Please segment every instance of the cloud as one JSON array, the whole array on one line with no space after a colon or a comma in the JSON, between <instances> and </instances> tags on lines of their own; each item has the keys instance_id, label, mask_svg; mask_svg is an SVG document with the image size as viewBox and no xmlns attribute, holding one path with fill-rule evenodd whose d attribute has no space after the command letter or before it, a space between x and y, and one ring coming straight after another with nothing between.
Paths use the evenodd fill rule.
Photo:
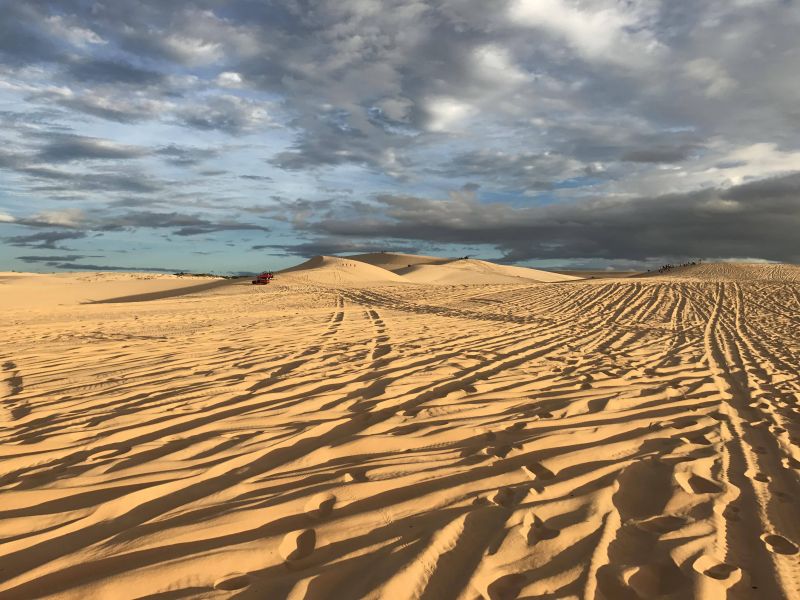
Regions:
<instances>
[{"instance_id":1,"label":"cloud","mask_svg":"<svg viewBox=\"0 0 800 600\"><path fill-rule=\"evenodd\" d=\"M600 199L531 207L517 207L502 203L481 204L473 193L460 192L445 200L389 195L379 197L373 213L358 215L358 211L308 224L307 229L333 239L368 239L377 238L460 244L484 244L500 249L508 261L583 258L643 261L661 257L755 257L771 260L800 262L800 255L795 240L800 221L800 172L787 176L721 189L710 188L688 193L626 200Z\"/></svg>"},{"instance_id":2,"label":"cloud","mask_svg":"<svg viewBox=\"0 0 800 600\"><path fill-rule=\"evenodd\" d=\"M417 253L419 246L412 244L399 244L395 241L379 240L374 241L364 240L351 240L332 238L321 238L295 244L259 244L251 246L251 250L262 250L266 249L279 251L274 255L287 256L299 256L307 258L319 255L330 255L385 252Z\"/></svg>"},{"instance_id":3,"label":"cloud","mask_svg":"<svg viewBox=\"0 0 800 600\"><path fill-rule=\"evenodd\" d=\"M453 178L463 177L496 182L499 186L527 190L544 190L552 188L556 182L574 178L598 174L597 166L587 164L564 155L548 152L539 154L529 153L512 154L500 151L481 150L462 154L455 157L448 163L433 171Z\"/></svg>"},{"instance_id":4,"label":"cloud","mask_svg":"<svg viewBox=\"0 0 800 600\"><path fill-rule=\"evenodd\" d=\"M563 40L585 58L592 60L604 60L628 64L642 59L642 55L653 51L657 46L655 38L647 26L647 19L650 15L648 3L639 1L629 2L624 5L609 1L578 3L567 0L514 0L509 4L508 17L514 23L543 30Z\"/></svg>"},{"instance_id":5,"label":"cloud","mask_svg":"<svg viewBox=\"0 0 800 600\"><path fill-rule=\"evenodd\" d=\"M170 144L159 148L154 153L160 156L163 156L168 163L178 166L193 166L208 160L215 158L219 155L219 150L214 148L204 148L181 146L174 144Z\"/></svg>"},{"instance_id":6,"label":"cloud","mask_svg":"<svg viewBox=\"0 0 800 600\"><path fill-rule=\"evenodd\" d=\"M52 266L64 261L71 261L82 260L88 258L102 258L102 256L94 255L67 254L65 255L31 255L17 256L16 258L25 262L32 263L45 263Z\"/></svg>"},{"instance_id":7,"label":"cloud","mask_svg":"<svg viewBox=\"0 0 800 600\"><path fill-rule=\"evenodd\" d=\"M74 79L86 83L120 84L142 86L157 85L165 82L165 76L159 72L141 68L123 61L94 58L81 58L67 65L67 74Z\"/></svg>"},{"instance_id":8,"label":"cloud","mask_svg":"<svg viewBox=\"0 0 800 600\"><path fill-rule=\"evenodd\" d=\"M128 266L110 265L90 264L70 262L69 261L63 262L52 261L44 264L52 268L67 271L78 271L82 270L93 271L120 271L143 272L153 272L174 273L185 272L186 269L165 268L160 266L156 267Z\"/></svg>"},{"instance_id":9,"label":"cloud","mask_svg":"<svg viewBox=\"0 0 800 600\"><path fill-rule=\"evenodd\" d=\"M175 111L175 117L178 122L187 127L204 130L218 130L233 135L238 135L256 130L260 127L271 123L267 103L250 100L230 95L208 97L204 102L180 108Z\"/></svg>"},{"instance_id":10,"label":"cloud","mask_svg":"<svg viewBox=\"0 0 800 600\"><path fill-rule=\"evenodd\" d=\"M141 147L120 144L109 140L66 134L49 134L49 141L38 150L37 159L46 162L68 162L86 160L122 160L142 157L147 154L147 150Z\"/></svg>"},{"instance_id":11,"label":"cloud","mask_svg":"<svg viewBox=\"0 0 800 600\"><path fill-rule=\"evenodd\" d=\"M58 242L75 239L81 239L87 237L87 233L80 231L46 231L32 234L8 237L4 239L10 245L18 247L27 247L45 249L58 249Z\"/></svg>"}]
</instances>

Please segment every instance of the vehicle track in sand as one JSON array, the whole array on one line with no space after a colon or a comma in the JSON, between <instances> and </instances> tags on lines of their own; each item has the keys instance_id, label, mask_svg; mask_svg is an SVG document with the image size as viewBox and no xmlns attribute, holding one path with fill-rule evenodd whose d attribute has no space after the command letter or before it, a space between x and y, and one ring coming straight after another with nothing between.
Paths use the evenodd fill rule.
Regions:
<instances>
[{"instance_id":1,"label":"vehicle track in sand","mask_svg":"<svg viewBox=\"0 0 800 600\"><path fill-rule=\"evenodd\" d=\"M800 497L800 382L797 365L800 318L797 282L652 279L476 286L382 286L362 289L273 283L262 288L224 288L212 294L123 305L92 305L30 317L29 323L0 325L15 350L1 370L3 401L27 407L1 429L0 597L224 597L245 591L255 597L495 599L525 597L647 598L800 597L797 502Z\"/></svg>"}]
</instances>

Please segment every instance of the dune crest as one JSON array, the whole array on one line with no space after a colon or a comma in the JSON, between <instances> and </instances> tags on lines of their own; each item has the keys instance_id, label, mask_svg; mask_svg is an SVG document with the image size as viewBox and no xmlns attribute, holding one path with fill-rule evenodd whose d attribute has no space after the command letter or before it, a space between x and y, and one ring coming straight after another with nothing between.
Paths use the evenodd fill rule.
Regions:
<instances>
[{"instance_id":1,"label":"dune crest","mask_svg":"<svg viewBox=\"0 0 800 600\"><path fill-rule=\"evenodd\" d=\"M383 268L345 257L327 256L316 256L301 264L278 272L280 276L279 282L288 281L292 282L328 285L352 285L404 283L404 279L392 272Z\"/></svg>"},{"instance_id":2,"label":"dune crest","mask_svg":"<svg viewBox=\"0 0 800 600\"><path fill-rule=\"evenodd\" d=\"M389 252L382 252L380 253L372 253L352 255L344 257L350 260L356 260L392 271L397 271L414 265L427 264L432 265L450 263L453 259L431 256Z\"/></svg>"},{"instance_id":3,"label":"dune crest","mask_svg":"<svg viewBox=\"0 0 800 600\"><path fill-rule=\"evenodd\" d=\"M436 264L419 264L395 271L407 280L415 283L445 285L476 284L521 284L535 282L550 282L571 281L579 279L578 277L530 268L496 264L486 261L474 259L455 259L446 263Z\"/></svg>"}]
</instances>

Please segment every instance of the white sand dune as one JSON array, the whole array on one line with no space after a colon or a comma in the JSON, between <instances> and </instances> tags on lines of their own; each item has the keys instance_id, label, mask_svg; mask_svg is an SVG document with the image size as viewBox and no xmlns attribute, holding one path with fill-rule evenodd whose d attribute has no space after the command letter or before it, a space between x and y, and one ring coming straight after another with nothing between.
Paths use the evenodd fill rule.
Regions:
<instances>
[{"instance_id":1,"label":"white sand dune","mask_svg":"<svg viewBox=\"0 0 800 600\"><path fill-rule=\"evenodd\" d=\"M775 281L800 282L800 266L780 263L740 263L704 263L672 268L664 273L644 274L649 277L656 276L704 280L755 281Z\"/></svg>"},{"instance_id":2,"label":"white sand dune","mask_svg":"<svg viewBox=\"0 0 800 600\"><path fill-rule=\"evenodd\" d=\"M193 287L197 292L227 284L227 280L215 278L200 278L163 274L118 272L78 272L51 274L0 272L0 309L18 309L41 308L62 305L72 305L89 302L107 301L116 298L133 300L140 299L155 299L175 294L179 295L189 293Z\"/></svg>"},{"instance_id":3,"label":"white sand dune","mask_svg":"<svg viewBox=\"0 0 800 600\"><path fill-rule=\"evenodd\" d=\"M282 280L297 283L303 283L329 285L354 285L377 284L402 284L405 280L394 273L386 269L346 257L324 256L317 256L299 265L279 272Z\"/></svg>"},{"instance_id":4,"label":"white sand dune","mask_svg":"<svg viewBox=\"0 0 800 600\"><path fill-rule=\"evenodd\" d=\"M470 284L495 284L528 283L532 281L543 282L569 281L579 279L574 276L523 267L500 265L486 261L471 259L459 259L443 264L420 264L395 271L407 280L416 283L447 285Z\"/></svg>"},{"instance_id":5,"label":"white sand dune","mask_svg":"<svg viewBox=\"0 0 800 600\"><path fill-rule=\"evenodd\" d=\"M431 256L399 253L383 252L381 253L373 253L353 255L345 257L347 259L360 261L392 271L397 271L414 265L423 264L443 264L451 262L453 259Z\"/></svg>"},{"instance_id":6,"label":"white sand dune","mask_svg":"<svg viewBox=\"0 0 800 600\"><path fill-rule=\"evenodd\" d=\"M148 301L81 305L77 301L151 293L151 279L119 287L102 274L28 277L5 274L0 286L4 298L43 293L72 301L5 307L0 326L0 599L158 598L425 599L587 598L592 600L798 598L800 587L800 286L767 265L742 269L704 265L708 278L668 276L541 283L531 279L460 287L406 283L402 277L372 264L322 257L262 287L239 283Z\"/></svg>"}]
</instances>

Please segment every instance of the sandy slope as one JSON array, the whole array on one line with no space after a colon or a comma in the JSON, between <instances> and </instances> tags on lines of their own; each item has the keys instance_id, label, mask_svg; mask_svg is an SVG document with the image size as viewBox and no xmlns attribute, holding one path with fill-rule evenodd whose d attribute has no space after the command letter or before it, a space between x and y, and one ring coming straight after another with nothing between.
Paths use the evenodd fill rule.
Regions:
<instances>
[{"instance_id":1,"label":"sandy slope","mask_svg":"<svg viewBox=\"0 0 800 600\"><path fill-rule=\"evenodd\" d=\"M403 279L394 273L386 269L346 257L324 256L317 256L299 265L280 272L282 280L297 283L332 285L362 285L369 284L404 283Z\"/></svg>"},{"instance_id":2,"label":"sandy slope","mask_svg":"<svg viewBox=\"0 0 800 600\"><path fill-rule=\"evenodd\" d=\"M101 301L113 298L129 296L134 297L144 294L154 298L174 292L183 293L186 289L197 287L201 289L225 284L226 280L209 278L181 277L173 275L145 273L104 273L87 272L47 274L0 272L0 310L7 310L51 307L61 305L73 305L86 302Z\"/></svg>"},{"instance_id":3,"label":"sandy slope","mask_svg":"<svg viewBox=\"0 0 800 600\"><path fill-rule=\"evenodd\" d=\"M413 265L422 264L444 264L452 261L452 259L431 256L384 252L386 253L372 253L347 256L346 258L350 260L357 260L392 271L403 269Z\"/></svg>"},{"instance_id":4,"label":"sandy slope","mask_svg":"<svg viewBox=\"0 0 800 600\"><path fill-rule=\"evenodd\" d=\"M464 259L436 265L420 264L397 270L397 274L402 275L404 279L416 283L447 285L472 284L479 284L526 283L531 281L546 282L569 281L579 279L574 276L516 266L500 265L486 261L471 259Z\"/></svg>"},{"instance_id":5,"label":"sandy slope","mask_svg":"<svg viewBox=\"0 0 800 600\"><path fill-rule=\"evenodd\" d=\"M800 282L800 266L787 264L735 263L704 263L700 264L674 268L662 274L645 274L641 276L654 277L652 276L663 277L708 280L717 280L722 279L730 281L773 281Z\"/></svg>"},{"instance_id":6,"label":"sandy slope","mask_svg":"<svg viewBox=\"0 0 800 600\"><path fill-rule=\"evenodd\" d=\"M800 598L800 378L800 284L758 276L749 280L658 278L456 286L348 284L338 287L299 283L306 270L284 275L268 286L233 285L151 302L58 306L14 312L0 321L0 422L0 598L349 598L498 599ZM85 281L79 295L92 298L101 282ZM25 282L5 280L4 291Z\"/></svg>"}]
</instances>

